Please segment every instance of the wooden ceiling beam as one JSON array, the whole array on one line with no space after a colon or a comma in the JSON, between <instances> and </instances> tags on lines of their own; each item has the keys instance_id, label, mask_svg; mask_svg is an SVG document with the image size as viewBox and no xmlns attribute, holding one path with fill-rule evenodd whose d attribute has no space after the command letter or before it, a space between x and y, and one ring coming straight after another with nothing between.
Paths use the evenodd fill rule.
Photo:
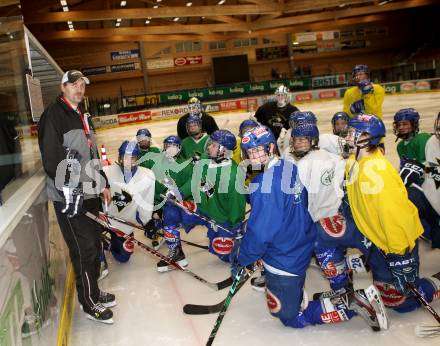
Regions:
<instances>
[{"instance_id":1,"label":"wooden ceiling beam","mask_svg":"<svg viewBox=\"0 0 440 346\"><path fill-rule=\"evenodd\" d=\"M157 18L188 17L199 17L203 16L208 17L212 16L231 15L262 14L267 14L276 13L282 11L282 5L276 4L269 4L265 5L236 5L214 6L194 6L190 7L184 6L178 6L160 7L156 9L152 8L140 8L120 9L106 10L84 11L53 12L41 14L29 14L25 16L25 24L51 23L71 21L75 22L84 21L115 20L116 18L127 19L144 19L148 17Z\"/></svg>"},{"instance_id":2,"label":"wooden ceiling beam","mask_svg":"<svg viewBox=\"0 0 440 346\"><path fill-rule=\"evenodd\" d=\"M307 30L315 31L332 29L336 30L340 28L347 27L359 24L366 24L376 22L384 22L403 17L399 15L390 16L383 14L371 15L360 17L335 20L330 20L317 23L293 25L286 27L253 31L249 34L248 32L231 32L224 34L218 34L212 33L199 35L197 34L141 34L135 30L129 35L118 35L117 31L121 29L103 29L106 30L113 30L117 34L108 35L97 37L92 37L88 36L80 37L74 35L70 36L65 35L61 36L47 35L44 32L37 36L39 40L47 42L54 42L59 40L73 42L129 42L138 41L153 42L176 41L192 41L190 40L210 42L208 41L227 40L238 38L261 37L279 34L303 32ZM77 30L73 32L67 31L67 33L75 33Z\"/></svg>"},{"instance_id":3,"label":"wooden ceiling beam","mask_svg":"<svg viewBox=\"0 0 440 346\"><path fill-rule=\"evenodd\" d=\"M209 17L209 19L214 20L225 23L236 24L242 24L245 22L241 20L230 16L222 15L217 15L219 16L215 16Z\"/></svg>"},{"instance_id":4,"label":"wooden ceiling beam","mask_svg":"<svg viewBox=\"0 0 440 346\"><path fill-rule=\"evenodd\" d=\"M68 30L44 32L39 33L33 32L41 40L46 41L63 39L86 38L101 38L115 35L120 36L151 35L190 34L207 34L215 32L228 32L232 31L237 32L248 32L251 28L245 23L243 24L237 24L232 27L228 24L205 24L183 25L170 25L162 26L158 25L154 26L136 27L107 28L101 29L78 30L70 31Z\"/></svg>"},{"instance_id":5,"label":"wooden ceiling beam","mask_svg":"<svg viewBox=\"0 0 440 346\"><path fill-rule=\"evenodd\" d=\"M373 3L375 0L320 0L316 1L290 1L289 3L285 3L284 8L284 13L301 12L316 10L328 8L340 7L344 7L350 5L357 5L367 3Z\"/></svg>"},{"instance_id":6,"label":"wooden ceiling beam","mask_svg":"<svg viewBox=\"0 0 440 346\"><path fill-rule=\"evenodd\" d=\"M310 14L295 16L263 21L262 22L253 24L252 30L256 30L279 27L285 26L289 26L293 24L301 24L324 21L339 18L345 18L394 11L438 4L438 0L408 0L395 3L389 3L382 6L377 5L354 8Z\"/></svg>"}]
</instances>

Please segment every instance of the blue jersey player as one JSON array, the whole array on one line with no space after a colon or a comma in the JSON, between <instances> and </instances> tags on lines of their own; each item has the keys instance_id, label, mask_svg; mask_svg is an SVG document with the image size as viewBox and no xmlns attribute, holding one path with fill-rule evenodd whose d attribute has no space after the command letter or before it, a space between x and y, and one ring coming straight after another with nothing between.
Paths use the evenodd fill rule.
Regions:
<instances>
[{"instance_id":1,"label":"blue jersey player","mask_svg":"<svg viewBox=\"0 0 440 346\"><path fill-rule=\"evenodd\" d=\"M250 186L250 203L252 207L245 234L237 251L238 255L232 263L232 273L242 266L247 266L261 259L266 272L266 295L269 311L275 317L279 318L284 325L295 328L300 328L310 325L347 321L358 313L369 321L369 325L378 330L387 326L387 318L378 312L377 304L371 304L364 294L355 291L345 295L307 302L304 298L304 285L307 268L311 259L316 238L316 229L308 210L307 192L297 177L297 168L294 163L277 158L274 154L276 147L276 140L272 133L265 126L259 126L244 135L241 144L242 149L253 165L263 165L263 172L254 177Z\"/></svg>"}]
</instances>

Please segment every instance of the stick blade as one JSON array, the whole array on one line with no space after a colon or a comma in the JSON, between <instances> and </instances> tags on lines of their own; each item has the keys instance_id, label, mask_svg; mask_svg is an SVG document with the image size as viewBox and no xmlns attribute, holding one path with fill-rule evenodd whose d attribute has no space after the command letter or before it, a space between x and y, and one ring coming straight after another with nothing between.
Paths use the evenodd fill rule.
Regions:
<instances>
[{"instance_id":1,"label":"stick blade","mask_svg":"<svg viewBox=\"0 0 440 346\"><path fill-rule=\"evenodd\" d=\"M426 338L430 338L439 337L440 335L440 325L433 326L431 325L417 325L415 328L415 334L419 337Z\"/></svg>"}]
</instances>

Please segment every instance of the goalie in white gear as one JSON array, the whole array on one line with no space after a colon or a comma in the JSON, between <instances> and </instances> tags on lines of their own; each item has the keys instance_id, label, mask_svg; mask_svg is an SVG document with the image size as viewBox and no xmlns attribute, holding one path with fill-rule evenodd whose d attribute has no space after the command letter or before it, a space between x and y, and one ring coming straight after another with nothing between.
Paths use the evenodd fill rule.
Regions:
<instances>
[{"instance_id":1,"label":"goalie in white gear","mask_svg":"<svg viewBox=\"0 0 440 346\"><path fill-rule=\"evenodd\" d=\"M111 189L112 195L112 199L108 209L109 216L113 216L145 227L151 219L154 205L155 177L153 172L149 169L138 166L138 160L141 154L137 142L126 140L120 145L118 163L104 167ZM112 220L112 226L121 231L122 234L118 235L112 232L110 249L115 259L121 262L127 262L133 251L133 243L129 240L125 240L123 235L133 235L133 229L125 224Z\"/></svg>"}]
</instances>

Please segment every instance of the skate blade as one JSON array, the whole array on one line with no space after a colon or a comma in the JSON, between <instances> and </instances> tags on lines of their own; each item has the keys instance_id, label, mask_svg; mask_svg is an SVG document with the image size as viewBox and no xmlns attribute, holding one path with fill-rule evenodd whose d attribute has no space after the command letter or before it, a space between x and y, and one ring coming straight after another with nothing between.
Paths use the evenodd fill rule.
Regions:
<instances>
[{"instance_id":1,"label":"skate blade","mask_svg":"<svg viewBox=\"0 0 440 346\"><path fill-rule=\"evenodd\" d=\"M157 271L160 272L166 272L171 271L177 269L177 268L171 265L167 265L169 266L159 267L157 267ZM188 265L188 261L185 259L184 259L177 262L176 263L185 270Z\"/></svg>"},{"instance_id":2,"label":"skate blade","mask_svg":"<svg viewBox=\"0 0 440 346\"><path fill-rule=\"evenodd\" d=\"M112 318L105 320L98 319L88 314L86 314L86 316L88 319L96 321L101 323L108 324L113 324L114 322L113 318Z\"/></svg>"},{"instance_id":3,"label":"skate blade","mask_svg":"<svg viewBox=\"0 0 440 346\"><path fill-rule=\"evenodd\" d=\"M109 308L116 306L117 304L116 300L114 301L105 303L101 303L104 307Z\"/></svg>"},{"instance_id":4,"label":"skate blade","mask_svg":"<svg viewBox=\"0 0 440 346\"><path fill-rule=\"evenodd\" d=\"M98 281L100 281L107 277L109 273L109 270L108 269L104 269L101 273L98 279Z\"/></svg>"},{"instance_id":5,"label":"skate blade","mask_svg":"<svg viewBox=\"0 0 440 346\"><path fill-rule=\"evenodd\" d=\"M264 287L260 287L252 286L251 284L252 289L258 292L260 292L264 293L266 289L264 285Z\"/></svg>"},{"instance_id":6,"label":"skate blade","mask_svg":"<svg viewBox=\"0 0 440 346\"><path fill-rule=\"evenodd\" d=\"M364 290L366 294L367 298L372 306L374 307L380 328L382 330L386 330L389 328L388 321L388 317L386 313L385 307L380 296L380 294L378 290L374 285L370 285L369 287Z\"/></svg>"}]
</instances>

